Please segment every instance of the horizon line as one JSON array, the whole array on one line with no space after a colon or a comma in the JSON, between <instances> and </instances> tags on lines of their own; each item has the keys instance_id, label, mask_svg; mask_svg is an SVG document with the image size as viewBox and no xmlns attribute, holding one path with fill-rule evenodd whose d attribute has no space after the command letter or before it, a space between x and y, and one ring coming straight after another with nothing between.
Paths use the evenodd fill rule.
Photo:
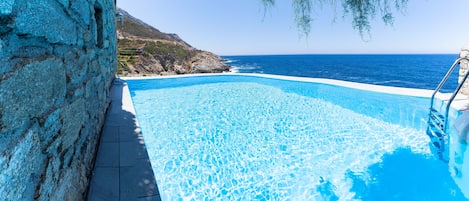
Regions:
<instances>
[{"instance_id":1,"label":"horizon line","mask_svg":"<svg viewBox=\"0 0 469 201\"><path fill-rule=\"evenodd\" d=\"M333 53L326 52L322 53L251 53L229 54L218 54L218 55L223 57L224 56L279 56L300 55L459 55L459 53L453 52L454 53L446 52L387 52L389 53L383 52L351 52L347 53L345 52L341 52Z\"/></svg>"}]
</instances>

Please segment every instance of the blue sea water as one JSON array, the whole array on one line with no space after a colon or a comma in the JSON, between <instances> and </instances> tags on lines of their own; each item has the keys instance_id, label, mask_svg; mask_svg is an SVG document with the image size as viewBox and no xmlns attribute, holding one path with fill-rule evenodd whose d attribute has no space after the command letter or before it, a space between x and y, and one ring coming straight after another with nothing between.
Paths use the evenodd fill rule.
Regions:
<instances>
[{"instance_id":1,"label":"blue sea water","mask_svg":"<svg viewBox=\"0 0 469 201\"><path fill-rule=\"evenodd\" d=\"M452 64L459 56L455 54L381 54L352 54L350 55L269 55L247 56L224 56L223 58L229 60L228 64L234 67L241 73L261 73L307 77L326 78L380 85L403 87L425 89L435 89L438 84ZM444 92L453 91L457 86L457 71L450 78L448 82L443 89Z\"/></svg>"}]
</instances>

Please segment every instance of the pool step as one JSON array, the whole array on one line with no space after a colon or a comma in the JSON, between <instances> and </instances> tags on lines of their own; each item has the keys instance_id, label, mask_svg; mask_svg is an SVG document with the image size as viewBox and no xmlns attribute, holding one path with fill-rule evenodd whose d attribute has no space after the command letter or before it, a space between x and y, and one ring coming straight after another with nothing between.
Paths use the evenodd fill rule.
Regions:
<instances>
[{"instance_id":1,"label":"pool step","mask_svg":"<svg viewBox=\"0 0 469 201\"><path fill-rule=\"evenodd\" d=\"M445 149L446 139L447 139L445 131L445 117L439 113L439 112L432 108L430 110L428 124L428 125L426 133L430 138L432 146L433 144L432 151L433 151L438 155L440 159L444 160L443 154Z\"/></svg>"},{"instance_id":2,"label":"pool step","mask_svg":"<svg viewBox=\"0 0 469 201\"><path fill-rule=\"evenodd\" d=\"M442 131L444 129L445 119L445 117L433 108L431 108L430 111L429 116L430 114L430 120L432 120L432 123L439 127Z\"/></svg>"}]
</instances>

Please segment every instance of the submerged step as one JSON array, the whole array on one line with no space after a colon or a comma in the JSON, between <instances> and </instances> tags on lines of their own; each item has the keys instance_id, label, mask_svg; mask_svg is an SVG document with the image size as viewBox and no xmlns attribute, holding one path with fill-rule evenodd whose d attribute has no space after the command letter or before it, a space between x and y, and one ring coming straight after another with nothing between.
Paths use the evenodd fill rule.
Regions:
<instances>
[{"instance_id":1,"label":"submerged step","mask_svg":"<svg viewBox=\"0 0 469 201\"><path fill-rule=\"evenodd\" d=\"M432 114L436 116L441 119L444 119L444 117L440 112L433 108L430 109L430 114Z\"/></svg>"},{"instance_id":2,"label":"submerged step","mask_svg":"<svg viewBox=\"0 0 469 201\"><path fill-rule=\"evenodd\" d=\"M430 119L428 123L431 128L435 128L443 132L444 126L444 124L438 121L432 120Z\"/></svg>"},{"instance_id":3,"label":"submerged step","mask_svg":"<svg viewBox=\"0 0 469 201\"><path fill-rule=\"evenodd\" d=\"M436 148L440 149L441 147L439 142L435 141L434 140L433 144Z\"/></svg>"},{"instance_id":4,"label":"submerged step","mask_svg":"<svg viewBox=\"0 0 469 201\"><path fill-rule=\"evenodd\" d=\"M433 119L430 118L428 122L428 125L429 127L437 129L443 132L444 132L444 123L440 121Z\"/></svg>"},{"instance_id":5,"label":"submerged step","mask_svg":"<svg viewBox=\"0 0 469 201\"><path fill-rule=\"evenodd\" d=\"M427 136L428 134L431 138L435 137L440 138L444 136L445 134L444 132L440 130L428 129L427 130Z\"/></svg>"}]
</instances>

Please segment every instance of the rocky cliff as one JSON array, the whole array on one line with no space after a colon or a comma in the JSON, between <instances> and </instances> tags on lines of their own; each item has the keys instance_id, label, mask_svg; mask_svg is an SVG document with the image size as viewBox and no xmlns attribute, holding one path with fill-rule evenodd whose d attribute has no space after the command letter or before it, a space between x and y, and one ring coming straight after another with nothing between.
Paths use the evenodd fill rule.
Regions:
<instances>
[{"instance_id":1,"label":"rocky cliff","mask_svg":"<svg viewBox=\"0 0 469 201\"><path fill-rule=\"evenodd\" d=\"M117 10L121 14L123 21L118 22L117 30L118 40L118 74L125 76L167 75L172 74L201 73L216 73L229 71L230 67L224 63L223 59L216 55L206 51L198 50L181 39L175 34L170 34L164 33L134 17L122 9Z\"/></svg>"}]
</instances>

